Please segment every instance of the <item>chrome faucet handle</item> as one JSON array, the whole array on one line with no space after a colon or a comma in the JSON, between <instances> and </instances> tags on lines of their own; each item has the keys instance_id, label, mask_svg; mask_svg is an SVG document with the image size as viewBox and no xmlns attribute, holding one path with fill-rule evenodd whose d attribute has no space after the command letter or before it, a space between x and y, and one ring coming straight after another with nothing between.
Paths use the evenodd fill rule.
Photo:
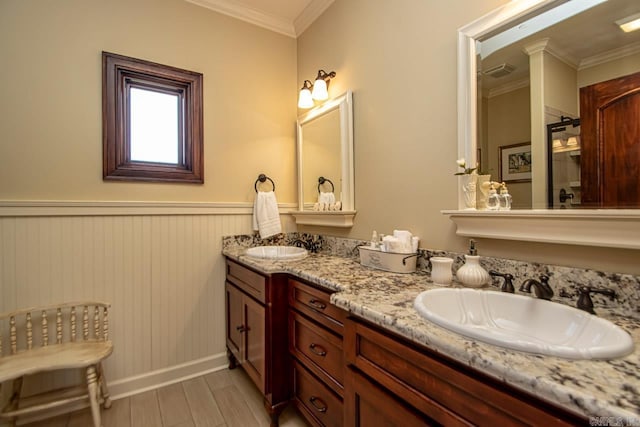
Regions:
<instances>
[{"instance_id":1,"label":"chrome faucet handle","mask_svg":"<svg viewBox=\"0 0 640 427\"><path fill-rule=\"evenodd\" d=\"M578 289L578 293L579 295L577 303L577 308L588 312L595 315L594 306L590 294L593 293L597 293L605 295L609 297L612 301L616 298L616 294L614 290L610 289L592 288L588 286L579 286Z\"/></svg>"},{"instance_id":2,"label":"chrome faucet handle","mask_svg":"<svg viewBox=\"0 0 640 427\"><path fill-rule=\"evenodd\" d=\"M513 275L506 273L500 273L494 270L490 270L489 273L492 277L500 277L504 279L502 286L499 288L503 292L514 293L515 289L513 285Z\"/></svg>"}]
</instances>

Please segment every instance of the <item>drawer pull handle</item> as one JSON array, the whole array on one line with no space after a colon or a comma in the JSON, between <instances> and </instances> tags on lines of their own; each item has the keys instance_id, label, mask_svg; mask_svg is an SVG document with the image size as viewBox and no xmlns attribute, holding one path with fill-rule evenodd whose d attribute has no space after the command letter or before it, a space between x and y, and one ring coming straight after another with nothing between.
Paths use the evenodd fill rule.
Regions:
<instances>
[{"instance_id":1,"label":"drawer pull handle","mask_svg":"<svg viewBox=\"0 0 640 427\"><path fill-rule=\"evenodd\" d=\"M244 325L240 325L236 327L236 330L242 333L243 332L245 332L247 330Z\"/></svg>"},{"instance_id":2,"label":"drawer pull handle","mask_svg":"<svg viewBox=\"0 0 640 427\"><path fill-rule=\"evenodd\" d=\"M325 413L327 410L327 405L320 398L313 396L309 397L309 401L314 407L318 412ZM318 402L321 404L316 404L316 402Z\"/></svg>"},{"instance_id":3,"label":"drawer pull handle","mask_svg":"<svg viewBox=\"0 0 640 427\"><path fill-rule=\"evenodd\" d=\"M327 353L325 349L321 346L314 343L311 343L309 346L310 350L315 354L322 357L326 356Z\"/></svg>"},{"instance_id":4,"label":"drawer pull handle","mask_svg":"<svg viewBox=\"0 0 640 427\"><path fill-rule=\"evenodd\" d=\"M309 305L319 310L323 310L326 308L326 304L314 299L310 299L312 300L309 300Z\"/></svg>"}]
</instances>

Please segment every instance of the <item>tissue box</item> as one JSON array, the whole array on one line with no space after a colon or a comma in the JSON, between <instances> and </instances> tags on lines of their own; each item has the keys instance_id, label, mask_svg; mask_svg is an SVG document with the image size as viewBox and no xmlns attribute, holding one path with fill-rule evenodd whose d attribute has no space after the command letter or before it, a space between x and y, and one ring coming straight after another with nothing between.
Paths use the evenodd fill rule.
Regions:
<instances>
[{"instance_id":1,"label":"tissue box","mask_svg":"<svg viewBox=\"0 0 640 427\"><path fill-rule=\"evenodd\" d=\"M365 266L381 270L398 273L412 273L416 271L417 253L410 254L404 253L383 252L378 249L374 249L366 246L359 246L360 263Z\"/></svg>"}]
</instances>

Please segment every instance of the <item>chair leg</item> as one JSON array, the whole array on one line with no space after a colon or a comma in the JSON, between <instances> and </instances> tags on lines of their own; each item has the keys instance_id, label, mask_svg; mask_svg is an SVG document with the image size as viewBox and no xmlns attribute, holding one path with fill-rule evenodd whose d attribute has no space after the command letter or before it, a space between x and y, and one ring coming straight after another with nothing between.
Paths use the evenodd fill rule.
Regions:
<instances>
[{"instance_id":1,"label":"chair leg","mask_svg":"<svg viewBox=\"0 0 640 427\"><path fill-rule=\"evenodd\" d=\"M101 392L103 399L103 406L105 409L109 409L113 403L111 401L103 368L102 363L97 364L98 372L98 381L100 386Z\"/></svg>"},{"instance_id":2,"label":"chair leg","mask_svg":"<svg viewBox=\"0 0 640 427\"><path fill-rule=\"evenodd\" d=\"M10 398L9 408L8 406L9 411L13 411L18 409L21 395L23 381L23 377L19 377L12 381L12 394ZM17 422L17 417L12 417L10 420L11 426L15 427Z\"/></svg>"},{"instance_id":3,"label":"chair leg","mask_svg":"<svg viewBox=\"0 0 640 427\"><path fill-rule=\"evenodd\" d=\"M94 427L101 427L101 421L100 406L98 400L98 386L97 379L96 370L94 366L88 367L86 372L87 380L87 385Z\"/></svg>"}]
</instances>

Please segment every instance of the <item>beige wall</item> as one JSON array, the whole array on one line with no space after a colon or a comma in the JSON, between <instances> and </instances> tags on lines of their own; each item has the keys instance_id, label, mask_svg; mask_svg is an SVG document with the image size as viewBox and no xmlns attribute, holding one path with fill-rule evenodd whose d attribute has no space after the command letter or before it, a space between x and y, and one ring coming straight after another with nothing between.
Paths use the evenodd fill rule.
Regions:
<instances>
[{"instance_id":1,"label":"beige wall","mask_svg":"<svg viewBox=\"0 0 640 427\"><path fill-rule=\"evenodd\" d=\"M577 116L579 110L578 105L578 101L575 95L577 84L577 73L575 69L552 55L548 54L545 56L544 67L545 107L550 107L567 113L573 116Z\"/></svg>"},{"instance_id":2,"label":"beige wall","mask_svg":"<svg viewBox=\"0 0 640 427\"><path fill-rule=\"evenodd\" d=\"M278 202L296 202L295 158L296 40L205 9L181 0L77 0L41 1L1 0L0 5L0 116L0 200L124 200L245 202L253 200L253 184L259 173L265 172L278 184ZM102 181L101 53L105 50L204 73L204 125L205 185L106 182Z\"/></svg>"},{"instance_id":3,"label":"beige wall","mask_svg":"<svg viewBox=\"0 0 640 427\"><path fill-rule=\"evenodd\" d=\"M501 95L488 98L488 145L488 165L487 169L492 176L492 180L498 181L500 177L500 166L499 159L501 147L519 143L531 142L530 97L530 90L528 86ZM531 182L509 183L508 188L513 200L513 209L531 209L532 205Z\"/></svg>"},{"instance_id":4,"label":"beige wall","mask_svg":"<svg viewBox=\"0 0 640 427\"><path fill-rule=\"evenodd\" d=\"M409 229L422 238L421 247L457 250L465 250L468 239L455 236L455 225L440 210L457 208L457 181L454 176L457 147L456 118L456 53L457 29L507 1L501 0L431 2L407 0L337 0L298 40L298 83L315 76L319 68L335 70L337 74L330 87L330 95L335 96L350 88L354 90L355 188L356 214L354 227L348 231L330 233L368 239L373 229L386 234L397 228ZM637 251L480 239L479 245L480 254L640 274ZM321 228L303 228L311 231L328 232Z\"/></svg>"}]
</instances>

